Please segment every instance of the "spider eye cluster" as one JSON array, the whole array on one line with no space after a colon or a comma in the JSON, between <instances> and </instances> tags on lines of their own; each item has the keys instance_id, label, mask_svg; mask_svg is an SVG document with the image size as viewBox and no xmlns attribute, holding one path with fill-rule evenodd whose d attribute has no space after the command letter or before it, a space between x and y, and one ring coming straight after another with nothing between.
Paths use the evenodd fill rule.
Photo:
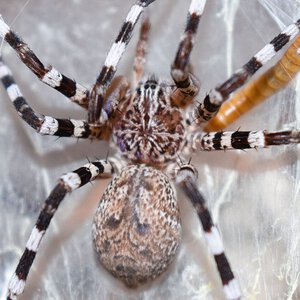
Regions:
<instances>
[{"instance_id":1,"label":"spider eye cluster","mask_svg":"<svg viewBox=\"0 0 300 300\"><path fill-rule=\"evenodd\" d=\"M147 80L144 85L144 89L147 90L149 89L154 90L157 88L158 84L157 80L153 79L149 79L151 80Z\"/></svg>"},{"instance_id":2,"label":"spider eye cluster","mask_svg":"<svg viewBox=\"0 0 300 300\"><path fill-rule=\"evenodd\" d=\"M151 92L152 91L154 92L158 87L159 89L159 95L162 95L162 88L161 90L160 85L157 80L151 80L147 80L144 84L143 82L139 84L139 85L136 89L136 94L139 96L143 95L142 94L142 90L145 93L149 91Z\"/></svg>"}]
</instances>

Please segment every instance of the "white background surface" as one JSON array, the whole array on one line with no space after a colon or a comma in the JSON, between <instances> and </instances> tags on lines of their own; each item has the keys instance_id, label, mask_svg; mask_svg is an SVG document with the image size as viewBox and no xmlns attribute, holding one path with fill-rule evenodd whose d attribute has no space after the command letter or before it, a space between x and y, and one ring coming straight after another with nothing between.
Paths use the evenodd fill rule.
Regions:
<instances>
[{"instance_id":1,"label":"white background surface","mask_svg":"<svg viewBox=\"0 0 300 300\"><path fill-rule=\"evenodd\" d=\"M298 279L300 268L299 258L300 248L299 146L288 146L257 151L216 153L199 153L192 158L199 171L199 183L222 233L230 262L239 280L245 299L300 299L300 292ZM106 182L87 186L67 197L51 224L29 277L23 299L222 299L222 288L215 270L214 263L206 248L199 222L189 203L180 196L183 224L183 242L175 262L164 276L153 283L138 290L129 290L103 270L94 255L91 239L91 219ZM86 158L105 157L108 146L104 143L40 136L20 120L1 86L0 91L0 233L0 298L4 300L5 288L21 255L42 203L61 174L74 169L86 163ZM110 0L94 1L71 0L59 1L32 0L24 7L26 1L14 0L7 1L1 0L0 7L2 16L27 42L45 64L51 64L66 75L89 87L95 80L109 48L115 38L132 1ZM210 0L208 4L200 26L192 61L195 73L203 83L199 99L215 85L226 79L232 72L243 64L286 25L299 18L299 4L292 0L282 1ZM185 22L189 1L169 1L154 2L150 10L153 27L150 40L147 71L169 79L169 71ZM25 97L38 112L59 117L85 118L85 112L71 103L57 92L39 82L20 62L8 45L4 44L2 51ZM299 127L299 90L296 79L290 86L232 125L231 129L253 130L258 129L274 130ZM118 73L130 76L137 31L121 63Z\"/></svg>"}]
</instances>

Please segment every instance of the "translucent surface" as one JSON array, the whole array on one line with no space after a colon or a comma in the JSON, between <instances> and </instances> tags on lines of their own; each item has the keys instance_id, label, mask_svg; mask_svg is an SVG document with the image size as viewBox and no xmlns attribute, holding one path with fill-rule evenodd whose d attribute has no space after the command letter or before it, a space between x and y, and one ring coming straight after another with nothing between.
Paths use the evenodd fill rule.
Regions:
<instances>
[{"instance_id":1,"label":"translucent surface","mask_svg":"<svg viewBox=\"0 0 300 300\"><path fill-rule=\"evenodd\" d=\"M239 280L245 299L300 299L300 292L298 279L300 268L299 258L300 248L299 145L243 152L198 153L193 159L199 170L199 183L222 233L230 262ZM99 198L107 181L87 186L67 197L57 213L41 247L22 299L223 299L222 289L211 257L207 250L197 217L189 203L180 197L184 229L182 246L175 262L166 274L151 284L138 290L129 290L104 271L95 258L91 240L91 220ZM0 149L1 153L0 168L0 296L3 300L8 281L20 257L41 205L60 174L77 168L86 162L86 158L102 157L106 155L108 147L105 143L74 140L40 136L20 120L1 86L0 91ZM96 0L36 1L0 0L0 14L24 39L44 62L51 64L67 75L88 86L93 83L107 52L119 29L132 1ZM224 80L276 35L282 27L299 18L299 6L294 0L282 1L210 0L200 24L199 32L192 60L195 74L200 78L202 85L201 97L214 86ZM170 65L185 23L188 1L165 1L152 4L150 13L153 24L147 66L149 73L154 73L165 78L169 78ZM231 129L265 129L300 128L299 78L286 88L231 126ZM11 49L4 43L3 52L25 96L38 112L59 117L85 118L85 113L55 91L39 82L20 62ZM130 76L136 37L136 33L121 63L118 73Z\"/></svg>"}]
</instances>

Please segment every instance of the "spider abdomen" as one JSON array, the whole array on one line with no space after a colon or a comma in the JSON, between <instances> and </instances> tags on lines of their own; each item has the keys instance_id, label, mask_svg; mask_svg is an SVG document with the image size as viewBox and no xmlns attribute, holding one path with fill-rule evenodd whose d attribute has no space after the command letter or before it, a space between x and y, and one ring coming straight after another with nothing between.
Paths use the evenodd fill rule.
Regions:
<instances>
[{"instance_id":1,"label":"spider abdomen","mask_svg":"<svg viewBox=\"0 0 300 300\"><path fill-rule=\"evenodd\" d=\"M101 262L109 272L129 286L134 287L155 278L161 274L173 260L181 238L181 227L178 207L175 193L167 176L160 171L144 165L137 165L123 169L120 175L116 176L106 190L100 202L94 219L93 230L93 239Z\"/></svg>"}]
</instances>

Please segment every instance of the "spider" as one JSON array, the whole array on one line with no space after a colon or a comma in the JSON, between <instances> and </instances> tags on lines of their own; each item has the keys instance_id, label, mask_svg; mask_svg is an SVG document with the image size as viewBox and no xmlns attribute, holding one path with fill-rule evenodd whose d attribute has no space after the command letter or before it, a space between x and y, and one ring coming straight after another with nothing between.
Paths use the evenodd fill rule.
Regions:
<instances>
[{"instance_id":1,"label":"spider","mask_svg":"<svg viewBox=\"0 0 300 300\"><path fill-rule=\"evenodd\" d=\"M147 90L154 90L157 94L159 93L158 86L162 89L169 89L171 90L167 94L173 95L174 93L178 93L178 89L175 91L173 86L167 85L163 83L158 82L155 77L150 77L141 84L137 84L137 89L134 95L143 97L143 92L145 96ZM140 167L142 162L153 166L159 170L165 168L164 161L162 163L159 159L161 158L159 156L157 157L154 152L153 157L148 155L148 151L139 151L131 157L129 154L128 158ZM120 136L118 136L118 130L123 124L118 121L119 116L127 113L129 117L132 113L121 105L112 113L116 113L116 117L117 121L112 115L113 123L117 125L115 126L116 130L115 133L117 137L116 139L118 144L122 151L124 151L124 147L127 147L124 144L124 140L127 141L127 140L122 138L122 133L123 135L124 129L120 130ZM192 191L194 196L199 192L193 183L187 183L192 185L190 188L187 188L184 182L187 181L181 177L182 173L188 170L192 172L191 174L195 174L196 172L192 165L186 164L180 164L180 170L178 171L177 178L183 185L182 189L188 193ZM113 83L117 86L116 90L110 89L105 98L105 103L101 103L101 107L105 107L109 111L111 107L113 107L115 99L114 97L114 93L121 85L122 89L120 90L124 91L125 87L123 85L128 84L124 80L124 78L119 78ZM176 97L172 98L174 102L172 107L183 106L185 105L186 97L181 97L180 95L176 94ZM106 161L105 159L101 161L88 164L84 167L90 170L94 165L99 167L99 164L106 165L110 160ZM167 156L163 159L167 162L171 162L175 158L175 154L172 152L168 158ZM143 224L137 223L139 225L138 228L141 232L147 231L147 224ZM62 177L64 183L68 182L71 184L75 184L73 180L69 181L67 176ZM116 225L118 219L112 218L108 223L112 225ZM105 120L107 117L103 111L103 116L96 116L96 119ZM113 165L115 169L118 169L118 162L111 160L112 165ZM178 118L177 113L177 109L174 109L171 114L175 116L175 119ZM140 72L136 71L136 76L139 80L136 80L136 84L142 77L138 74ZM182 128L178 128L178 133L175 129L175 134L180 136ZM105 135L109 129L105 127L102 132L104 132L102 137L105 137ZM132 282L132 279L124 279L129 284L135 284L135 282ZM196 85L197 87L197 83L193 76L191 83ZM63 121L59 121L67 126L71 122ZM147 172L152 169L145 168L141 167L143 171ZM238 293L237 289L234 289L230 292L234 293ZM39 236L35 229L33 236ZM136 67L137 71L141 65L137 63ZM167 120L167 116L163 115L163 120ZM194 9L196 1L191 4ZM96 130L96 134L101 134L103 133ZM172 144L171 151L174 149L175 145ZM79 169L81 170L76 172L83 172L84 174L84 169ZM173 72L173 78L178 73ZM181 86L177 81L177 88ZM154 173L159 177L161 173ZM178 151L181 150L181 146L178 146ZM144 278L142 278L137 281L144 281ZM138 111L136 111L133 116L137 115ZM226 287L228 284L228 278L225 285ZM111 59L114 59L116 57L112 55ZM75 176L70 173L66 175ZM135 170L134 168L132 169L129 168L130 171ZM119 274L119 275L115 274L120 277L124 276ZM176 58L174 64L176 67ZM49 133L55 132L50 130ZM3 66L3 70L7 67ZM179 100L183 102L175 102ZM79 127L79 131L83 129ZM180 140L180 144L184 143ZM164 94L167 91L163 90ZM194 92L189 92L190 95ZM98 128L96 125L95 127L97 130ZM244 138L240 136L241 140ZM199 195L198 200L201 198ZM10 84L7 81L6 84ZM130 104L129 107L133 107ZM91 113L91 119L93 116ZM168 130L174 130L173 128ZM236 299L239 296L235 296ZM197 4L201 5L200 2ZM191 26L190 24L186 26ZM173 125L171 123L171 128ZM168 184L165 182L166 186ZM29 119L32 120L32 117ZM46 129L49 130L49 127ZM102 202L105 203L105 201ZM95 231L98 232L98 230Z\"/></svg>"}]
</instances>

